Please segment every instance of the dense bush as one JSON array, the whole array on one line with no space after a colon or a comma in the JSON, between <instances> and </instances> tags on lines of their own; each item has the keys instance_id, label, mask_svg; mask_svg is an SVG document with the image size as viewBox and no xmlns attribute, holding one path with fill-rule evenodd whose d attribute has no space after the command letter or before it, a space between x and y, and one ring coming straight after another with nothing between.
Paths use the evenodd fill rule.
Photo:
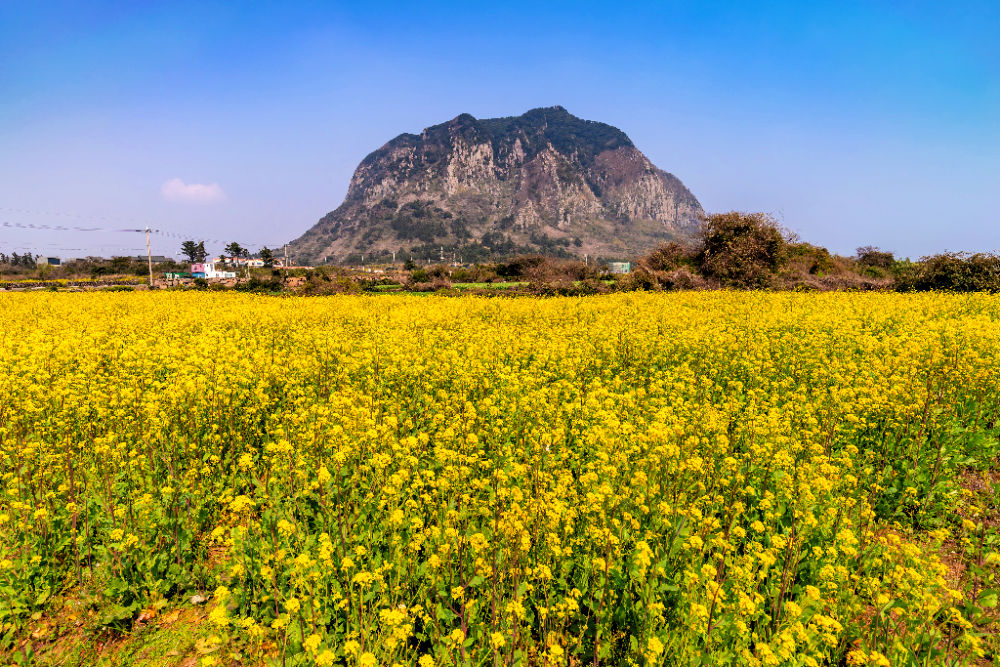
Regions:
<instances>
[{"instance_id":1,"label":"dense bush","mask_svg":"<svg viewBox=\"0 0 1000 667\"><path fill-rule=\"evenodd\" d=\"M834 258L826 248L802 242L789 244L787 249L788 263L797 265L799 269L811 275L823 275L835 269Z\"/></svg>"},{"instance_id":2,"label":"dense bush","mask_svg":"<svg viewBox=\"0 0 1000 667\"><path fill-rule=\"evenodd\" d=\"M631 272L617 277L615 284L615 289L619 291L653 291L661 289L660 283L655 275L651 272L641 267Z\"/></svg>"},{"instance_id":3,"label":"dense bush","mask_svg":"<svg viewBox=\"0 0 1000 667\"><path fill-rule=\"evenodd\" d=\"M477 264L469 267L458 267L452 271L451 280L457 283L493 283L501 280L500 276L496 273L495 265L489 264Z\"/></svg>"},{"instance_id":4,"label":"dense bush","mask_svg":"<svg viewBox=\"0 0 1000 667\"><path fill-rule=\"evenodd\" d=\"M419 281L411 279L406 285L407 290L413 292L435 292L441 290L450 290L452 287L452 282L446 278L440 277L435 277L423 276L424 279Z\"/></svg>"},{"instance_id":5,"label":"dense bush","mask_svg":"<svg viewBox=\"0 0 1000 667\"><path fill-rule=\"evenodd\" d=\"M606 293L610 291L607 285L600 281L592 278L583 280L568 280L564 279L546 282L531 282L526 291L531 294L542 296L586 296Z\"/></svg>"},{"instance_id":6,"label":"dense bush","mask_svg":"<svg viewBox=\"0 0 1000 667\"><path fill-rule=\"evenodd\" d=\"M897 272L896 288L901 291L921 291L940 290L966 292L979 291L996 292L1000 291L1000 256L992 254L943 253L926 257L902 270Z\"/></svg>"},{"instance_id":7,"label":"dense bush","mask_svg":"<svg viewBox=\"0 0 1000 667\"><path fill-rule=\"evenodd\" d=\"M774 286L777 272L793 257L810 273L822 272L834 266L828 250L807 244L791 244L787 233L770 217L762 213L733 212L710 215L705 219L695 243L691 245L672 242L660 246L638 261L636 270L617 280L617 288L622 290L687 289L715 286L746 288L758 288Z\"/></svg>"},{"instance_id":8,"label":"dense bush","mask_svg":"<svg viewBox=\"0 0 1000 667\"><path fill-rule=\"evenodd\" d=\"M734 211L726 213L714 214L706 219L701 229L697 262L702 274L715 279L725 286L745 288L759 288L769 286L775 273L788 259L788 244L787 234L773 218L763 213L746 213Z\"/></svg>"},{"instance_id":9,"label":"dense bush","mask_svg":"<svg viewBox=\"0 0 1000 667\"><path fill-rule=\"evenodd\" d=\"M256 276L252 276L248 281L238 283L232 288L237 291L266 293L283 291L283 282L279 279L262 279Z\"/></svg>"},{"instance_id":10,"label":"dense bush","mask_svg":"<svg viewBox=\"0 0 1000 667\"><path fill-rule=\"evenodd\" d=\"M856 259L859 265L887 270L892 268L896 261L893 252L884 251L877 247L871 246L864 246L856 249Z\"/></svg>"},{"instance_id":11,"label":"dense bush","mask_svg":"<svg viewBox=\"0 0 1000 667\"><path fill-rule=\"evenodd\" d=\"M710 286L709 284L703 277L687 268L683 266L675 270L656 273L656 277L662 289L667 290L689 290L704 289Z\"/></svg>"},{"instance_id":12,"label":"dense bush","mask_svg":"<svg viewBox=\"0 0 1000 667\"><path fill-rule=\"evenodd\" d=\"M525 277L528 271L535 268L543 265L552 260L542 255L522 255L504 263L498 263L496 266L496 271L499 276L505 279L519 279Z\"/></svg>"},{"instance_id":13,"label":"dense bush","mask_svg":"<svg viewBox=\"0 0 1000 667\"><path fill-rule=\"evenodd\" d=\"M306 281L299 291L303 295L317 296L335 294L357 293L361 291L361 284L344 269L336 267L324 267L309 272L305 275Z\"/></svg>"},{"instance_id":14,"label":"dense bush","mask_svg":"<svg viewBox=\"0 0 1000 667\"><path fill-rule=\"evenodd\" d=\"M692 252L692 248L677 242L669 242L658 247L646 256L639 260L638 265L650 271L672 271L684 266L693 266L696 252Z\"/></svg>"}]
</instances>

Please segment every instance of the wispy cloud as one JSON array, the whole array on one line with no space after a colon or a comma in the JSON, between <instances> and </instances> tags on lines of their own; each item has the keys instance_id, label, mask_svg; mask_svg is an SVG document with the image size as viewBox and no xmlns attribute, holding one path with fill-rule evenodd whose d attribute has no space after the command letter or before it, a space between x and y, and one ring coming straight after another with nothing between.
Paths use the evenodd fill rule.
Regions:
<instances>
[{"instance_id":1,"label":"wispy cloud","mask_svg":"<svg viewBox=\"0 0 1000 667\"><path fill-rule=\"evenodd\" d=\"M226 194L217 183L205 184L191 183L187 184L177 177L164 182L160 189L164 199L169 201L195 203L214 203L226 200Z\"/></svg>"}]
</instances>

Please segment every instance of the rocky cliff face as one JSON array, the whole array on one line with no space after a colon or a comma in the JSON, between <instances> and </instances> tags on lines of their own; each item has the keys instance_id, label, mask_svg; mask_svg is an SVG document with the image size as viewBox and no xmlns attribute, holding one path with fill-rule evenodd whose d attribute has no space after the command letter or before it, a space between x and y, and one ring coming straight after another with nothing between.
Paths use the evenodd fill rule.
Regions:
<instances>
[{"instance_id":1,"label":"rocky cliff face","mask_svg":"<svg viewBox=\"0 0 1000 667\"><path fill-rule=\"evenodd\" d=\"M468 262L532 252L561 256L624 258L643 253L662 241L685 237L694 230L703 211L698 201L676 177L657 168L637 149L623 132L606 124L578 119L559 106L532 110L518 117L479 120L467 114L424 130L420 135L402 134L365 158L356 169L344 203L288 246L299 262L356 262L362 254L372 259L395 252L420 258L437 259L442 255Z\"/></svg>"}]
</instances>

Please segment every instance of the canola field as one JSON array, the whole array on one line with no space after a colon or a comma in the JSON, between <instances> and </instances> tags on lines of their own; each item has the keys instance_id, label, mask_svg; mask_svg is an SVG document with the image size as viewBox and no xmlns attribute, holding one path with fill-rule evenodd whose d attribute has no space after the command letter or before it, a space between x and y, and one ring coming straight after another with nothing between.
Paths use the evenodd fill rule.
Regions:
<instances>
[{"instance_id":1,"label":"canola field","mask_svg":"<svg viewBox=\"0 0 1000 667\"><path fill-rule=\"evenodd\" d=\"M0 656L42 665L70 627L78 640L121 641L171 613L195 614L197 665L764 665L771 666L992 664L997 598L996 468L1000 367L1000 298L987 295L812 294L713 292L537 299L387 295L303 298L175 293L0 294Z\"/></svg>"}]
</instances>

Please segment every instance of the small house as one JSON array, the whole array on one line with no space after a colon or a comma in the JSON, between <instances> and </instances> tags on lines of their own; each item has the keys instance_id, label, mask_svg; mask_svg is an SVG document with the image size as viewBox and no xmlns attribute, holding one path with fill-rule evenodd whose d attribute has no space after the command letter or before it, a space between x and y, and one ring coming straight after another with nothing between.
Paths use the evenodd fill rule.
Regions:
<instances>
[{"instance_id":1,"label":"small house","mask_svg":"<svg viewBox=\"0 0 1000 667\"><path fill-rule=\"evenodd\" d=\"M209 262L207 263L196 263L191 265L191 273L193 278L219 279L235 278L235 272L230 272L217 270L214 263Z\"/></svg>"}]
</instances>

